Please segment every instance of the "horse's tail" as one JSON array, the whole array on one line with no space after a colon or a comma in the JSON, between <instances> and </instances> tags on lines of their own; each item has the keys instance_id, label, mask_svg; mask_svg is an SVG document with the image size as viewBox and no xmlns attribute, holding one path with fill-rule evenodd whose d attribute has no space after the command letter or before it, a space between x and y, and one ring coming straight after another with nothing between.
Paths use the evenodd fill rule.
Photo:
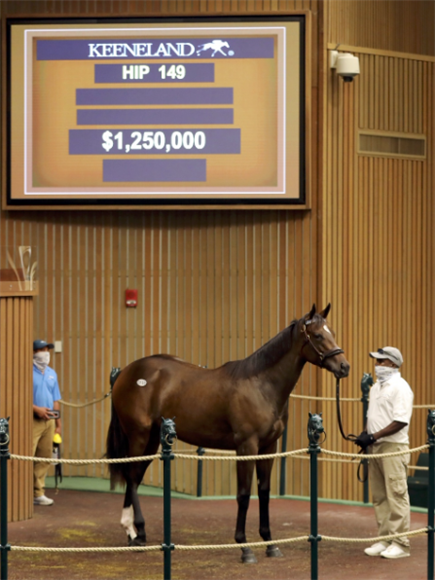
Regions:
<instances>
[{"instance_id":1,"label":"horse's tail","mask_svg":"<svg viewBox=\"0 0 435 580\"><path fill-rule=\"evenodd\" d=\"M126 457L128 454L128 440L122 428L117 414L112 401L112 414L107 437L106 446L106 457L110 459L116 459ZM129 464L115 463L109 463L111 489L115 488L117 484L125 485L125 471Z\"/></svg>"}]
</instances>

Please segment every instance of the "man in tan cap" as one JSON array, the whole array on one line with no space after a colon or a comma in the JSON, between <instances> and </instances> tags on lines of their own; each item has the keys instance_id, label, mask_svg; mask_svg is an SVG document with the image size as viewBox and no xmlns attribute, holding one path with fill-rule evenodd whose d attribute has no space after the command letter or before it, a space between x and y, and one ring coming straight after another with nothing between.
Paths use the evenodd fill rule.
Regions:
<instances>
[{"instance_id":1,"label":"man in tan cap","mask_svg":"<svg viewBox=\"0 0 435 580\"><path fill-rule=\"evenodd\" d=\"M354 442L370 454L389 453L400 451L409 451L408 429L412 413L413 393L409 385L401 376L399 369L403 362L402 354L397 348L388 346L370 353L370 356L375 359L375 373L378 380L371 389L366 428ZM410 507L407 483L407 467L410 457L408 453L397 457L373 458L369 460L370 483L372 491L379 536L383 536L408 532L410 527ZM390 542L380 541L365 549L365 553L370 556L381 556L390 560L410 556L410 545L407 537L400 537Z\"/></svg>"}]
</instances>

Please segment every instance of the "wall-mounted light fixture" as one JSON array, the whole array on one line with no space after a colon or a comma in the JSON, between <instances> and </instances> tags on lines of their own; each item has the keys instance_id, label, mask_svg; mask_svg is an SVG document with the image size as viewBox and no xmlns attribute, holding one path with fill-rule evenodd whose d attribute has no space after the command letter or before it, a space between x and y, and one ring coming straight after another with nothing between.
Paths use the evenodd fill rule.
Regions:
<instances>
[{"instance_id":1,"label":"wall-mounted light fixture","mask_svg":"<svg viewBox=\"0 0 435 580\"><path fill-rule=\"evenodd\" d=\"M335 69L338 75L343 78L344 82L352 82L355 76L360 75L359 58L355 56L350 53L340 53L336 50L330 50L330 68Z\"/></svg>"}]
</instances>

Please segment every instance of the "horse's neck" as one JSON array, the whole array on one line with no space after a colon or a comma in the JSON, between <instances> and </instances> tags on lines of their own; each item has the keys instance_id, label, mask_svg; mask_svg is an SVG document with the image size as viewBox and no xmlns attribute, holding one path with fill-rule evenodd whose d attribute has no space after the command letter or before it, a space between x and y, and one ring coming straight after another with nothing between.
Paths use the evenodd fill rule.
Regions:
<instances>
[{"instance_id":1,"label":"horse's neck","mask_svg":"<svg viewBox=\"0 0 435 580\"><path fill-rule=\"evenodd\" d=\"M282 409L286 403L290 394L297 383L304 367L306 361L298 354L287 353L272 369L269 369L266 381L273 387L273 396L278 410Z\"/></svg>"}]
</instances>

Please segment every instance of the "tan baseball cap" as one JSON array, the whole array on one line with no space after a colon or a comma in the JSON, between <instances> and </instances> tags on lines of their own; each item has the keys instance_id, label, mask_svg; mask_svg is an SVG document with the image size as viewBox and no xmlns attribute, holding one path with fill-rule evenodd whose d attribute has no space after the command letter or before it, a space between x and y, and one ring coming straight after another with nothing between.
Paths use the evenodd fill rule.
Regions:
<instances>
[{"instance_id":1,"label":"tan baseball cap","mask_svg":"<svg viewBox=\"0 0 435 580\"><path fill-rule=\"evenodd\" d=\"M370 352L370 357L377 359L388 359L399 367L403 364L403 357L399 349L389 346L385 346L387 347L380 348L375 352Z\"/></svg>"}]
</instances>

